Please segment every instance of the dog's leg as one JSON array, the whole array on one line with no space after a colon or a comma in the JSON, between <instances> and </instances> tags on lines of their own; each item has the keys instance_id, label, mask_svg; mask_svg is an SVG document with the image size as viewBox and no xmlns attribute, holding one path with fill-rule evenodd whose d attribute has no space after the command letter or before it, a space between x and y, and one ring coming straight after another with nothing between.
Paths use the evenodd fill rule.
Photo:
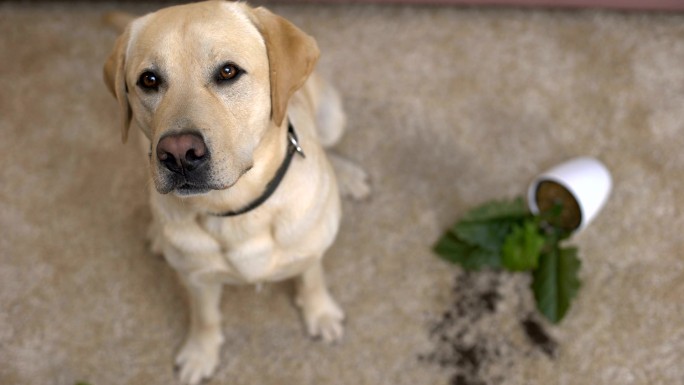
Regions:
<instances>
[{"instance_id":1,"label":"dog's leg","mask_svg":"<svg viewBox=\"0 0 684 385\"><path fill-rule=\"evenodd\" d=\"M199 283L181 275L183 281L188 291L190 302L191 315L189 332L185 343L177 356L176 363L180 370L180 378L183 384L195 385L208 378L213 374L218 362L220 347L223 341L223 336L221 330L220 300L221 296L222 283L206 282Z\"/></svg>"},{"instance_id":2,"label":"dog's leg","mask_svg":"<svg viewBox=\"0 0 684 385\"><path fill-rule=\"evenodd\" d=\"M319 141L324 148L330 148L339 142L344 133L347 119L345 114L340 96L333 86L325 80L318 74L314 74L311 78L309 85L313 88L312 93L318 97L314 97L314 104L316 120L316 127Z\"/></svg>"},{"instance_id":3,"label":"dog's leg","mask_svg":"<svg viewBox=\"0 0 684 385\"><path fill-rule=\"evenodd\" d=\"M363 199L370 195L371 190L367 174L362 168L351 161L335 153L328 151L327 153L328 157L337 177L340 194L345 197L350 197L357 200Z\"/></svg>"},{"instance_id":4,"label":"dog's leg","mask_svg":"<svg viewBox=\"0 0 684 385\"><path fill-rule=\"evenodd\" d=\"M327 149L327 153L336 175L341 195L359 200L368 196L371 192L367 173L360 167L353 162L333 152L329 149L339 142L343 134L346 123L346 117L343 111L341 100L336 90L320 77L316 77L315 82L319 96L316 107L317 131L323 147Z\"/></svg>"},{"instance_id":5,"label":"dog's leg","mask_svg":"<svg viewBox=\"0 0 684 385\"><path fill-rule=\"evenodd\" d=\"M317 97L315 102L317 134L322 145L326 150L337 177L341 194L356 199L363 199L371 193L366 172L353 162L329 150L339 142L345 130L346 119L341 100L336 90L320 76L316 75L312 79L313 92Z\"/></svg>"},{"instance_id":6,"label":"dog's leg","mask_svg":"<svg viewBox=\"0 0 684 385\"><path fill-rule=\"evenodd\" d=\"M332 342L341 339L343 332L343 327L344 313L331 296L326 286L321 264L320 260L301 275L298 279L296 303L301 308L304 320L309 334L314 337L320 337L327 342Z\"/></svg>"}]
</instances>

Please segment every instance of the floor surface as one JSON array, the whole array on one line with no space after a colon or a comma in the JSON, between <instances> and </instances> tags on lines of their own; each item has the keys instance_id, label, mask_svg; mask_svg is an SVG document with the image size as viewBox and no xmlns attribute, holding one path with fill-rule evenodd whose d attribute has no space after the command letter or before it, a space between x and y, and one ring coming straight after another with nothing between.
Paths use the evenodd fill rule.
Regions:
<instances>
[{"instance_id":1,"label":"floor surface","mask_svg":"<svg viewBox=\"0 0 684 385\"><path fill-rule=\"evenodd\" d=\"M258 294L254 287L226 288L222 304L226 340L218 372L210 384L406 384L645 384L684 384L684 135L684 15L443 7L279 5L271 7L316 37L323 52L319 68L341 90L349 117L349 130L339 150L365 167L372 179L374 194L369 201L344 203L344 219L338 239L325 261L332 290L348 313L345 340L332 347L307 338L293 302L291 283L268 285ZM172 359L183 338L188 319L185 295L168 265L148 251L144 235L150 218L146 196L145 161L134 144L121 145L116 103L102 82L102 65L117 36L100 23L100 14L113 8L141 12L154 9L155 4L0 3L0 384L13 384L175 384ZM596 156L609 166L616 186L605 208L587 230L572 240L581 250L583 286L566 319L559 326L540 324L557 344L551 353L529 341L524 325L534 310L525 276L491 273L468 275L436 258L429 250L442 231L468 209L487 200L520 195L535 175L561 161L580 155ZM435 329L445 312L456 306L466 310L442 336L461 345L452 363L426 359L443 345ZM493 292L490 311L467 302Z\"/></svg>"}]
</instances>

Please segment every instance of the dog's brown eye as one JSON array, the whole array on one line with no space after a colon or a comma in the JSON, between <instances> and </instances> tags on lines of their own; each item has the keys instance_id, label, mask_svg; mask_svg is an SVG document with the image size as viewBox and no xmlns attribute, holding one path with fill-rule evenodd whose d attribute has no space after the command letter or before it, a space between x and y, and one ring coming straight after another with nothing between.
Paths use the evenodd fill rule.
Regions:
<instances>
[{"instance_id":1,"label":"dog's brown eye","mask_svg":"<svg viewBox=\"0 0 684 385\"><path fill-rule=\"evenodd\" d=\"M138 81L138 85L144 89L149 90L157 90L160 84L160 79L154 72L148 71L140 75L140 77Z\"/></svg>"},{"instance_id":2,"label":"dog's brown eye","mask_svg":"<svg viewBox=\"0 0 684 385\"><path fill-rule=\"evenodd\" d=\"M236 65L232 64L226 64L220 68L218 75L218 80L221 81L231 80L236 78L240 73L240 70Z\"/></svg>"}]
</instances>

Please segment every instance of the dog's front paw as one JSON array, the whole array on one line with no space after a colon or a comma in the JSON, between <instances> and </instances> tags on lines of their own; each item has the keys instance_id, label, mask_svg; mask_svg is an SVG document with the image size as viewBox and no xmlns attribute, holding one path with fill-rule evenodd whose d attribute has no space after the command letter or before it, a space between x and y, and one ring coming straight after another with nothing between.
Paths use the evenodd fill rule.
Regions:
<instances>
[{"instance_id":1,"label":"dog's front paw","mask_svg":"<svg viewBox=\"0 0 684 385\"><path fill-rule=\"evenodd\" d=\"M371 190L367 173L356 164L336 154L329 154L330 160L337 177L340 191L342 196L350 197L356 200L364 199L370 195Z\"/></svg>"},{"instance_id":2,"label":"dog's front paw","mask_svg":"<svg viewBox=\"0 0 684 385\"><path fill-rule=\"evenodd\" d=\"M188 385L197 385L203 380L210 378L213 374L216 368L218 362L220 346L223 338L219 335L218 337L214 336L210 337L189 337L185 344L177 356L176 360L176 364L179 370L179 376L182 383Z\"/></svg>"},{"instance_id":3,"label":"dog's front paw","mask_svg":"<svg viewBox=\"0 0 684 385\"><path fill-rule=\"evenodd\" d=\"M298 300L298 304L302 309L303 316L309 335L322 338L325 342L330 343L341 340L343 333L343 323L345 316L338 304L328 296L318 299L302 299Z\"/></svg>"}]
</instances>

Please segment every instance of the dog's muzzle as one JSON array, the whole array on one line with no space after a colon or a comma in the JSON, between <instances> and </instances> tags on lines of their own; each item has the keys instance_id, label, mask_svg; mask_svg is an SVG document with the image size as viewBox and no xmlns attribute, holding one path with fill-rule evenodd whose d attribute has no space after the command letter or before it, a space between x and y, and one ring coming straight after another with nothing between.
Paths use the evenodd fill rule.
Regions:
<instances>
[{"instance_id":1,"label":"dog's muzzle","mask_svg":"<svg viewBox=\"0 0 684 385\"><path fill-rule=\"evenodd\" d=\"M203 138L199 135L194 133L181 133L162 136L156 147L156 156L163 179L161 186L157 184L157 189L160 193L164 194L175 190L180 195L190 195L208 192L212 188L208 185L210 153Z\"/></svg>"}]
</instances>

